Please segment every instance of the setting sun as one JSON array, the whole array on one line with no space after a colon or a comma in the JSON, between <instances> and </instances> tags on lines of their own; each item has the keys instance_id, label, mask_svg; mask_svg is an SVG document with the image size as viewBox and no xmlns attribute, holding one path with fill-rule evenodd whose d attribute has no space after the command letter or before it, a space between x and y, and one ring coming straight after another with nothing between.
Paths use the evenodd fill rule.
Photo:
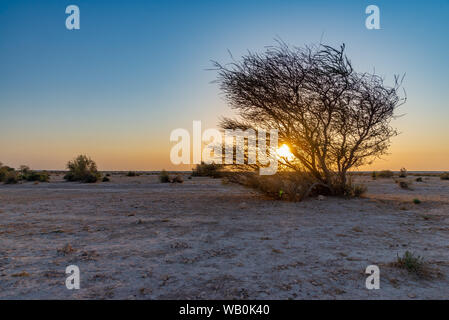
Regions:
<instances>
[{"instance_id":1,"label":"setting sun","mask_svg":"<svg viewBox=\"0 0 449 320\"><path fill-rule=\"evenodd\" d=\"M294 156L291 152L289 146L285 144L282 145L282 146L277 149L277 153L279 157L284 158L286 158L287 160L291 160L295 157Z\"/></svg>"}]
</instances>

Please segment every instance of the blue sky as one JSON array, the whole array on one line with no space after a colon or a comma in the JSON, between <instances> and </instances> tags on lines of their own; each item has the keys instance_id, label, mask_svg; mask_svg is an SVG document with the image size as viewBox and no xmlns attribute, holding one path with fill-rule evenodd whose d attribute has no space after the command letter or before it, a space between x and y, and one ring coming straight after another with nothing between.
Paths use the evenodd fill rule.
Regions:
<instances>
[{"instance_id":1,"label":"blue sky","mask_svg":"<svg viewBox=\"0 0 449 320\"><path fill-rule=\"evenodd\" d=\"M50 1L0 0L0 161L15 166L25 163L39 169L63 169L66 161L78 153L89 153L104 170L120 169L157 170L163 167L173 168L169 163L170 131L181 126L191 130L192 120L202 120L204 127L215 127L219 116L231 114L216 85L211 83L216 74L206 70L211 67L210 60L230 62L229 49L236 59L248 50L261 51L277 37L297 47L321 41L336 46L345 42L348 54L358 71L377 71L390 84L394 74L406 74L404 85L408 95L408 102L400 111L406 115L394 122L403 134L392 142L392 156L375 164L374 168L398 169L403 165L412 170L449 170L449 114L447 101L449 65L449 4L448 0L423 2L407 1L233 1L100 1L96 0ZM68 31L65 27L65 7L71 4L79 5L81 15L81 29ZM365 25L365 7L373 3L380 8L381 30L366 30Z\"/></svg>"}]
</instances>

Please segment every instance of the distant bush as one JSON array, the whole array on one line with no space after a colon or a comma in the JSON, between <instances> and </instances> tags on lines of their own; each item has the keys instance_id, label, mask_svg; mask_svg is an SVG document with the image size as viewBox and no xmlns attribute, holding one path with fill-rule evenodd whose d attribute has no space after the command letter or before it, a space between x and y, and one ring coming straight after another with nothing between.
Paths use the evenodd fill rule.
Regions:
<instances>
[{"instance_id":1,"label":"distant bush","mask_svg":"<svg viewBox=\"0 0 449 320\"><path fill-rule=\"evenodd\" d=\"M20 180L20 176L18 172L13 168L3 165L0 161L0 182L2 182L5 184L15 184L19 182Z\"/></svg>"},{"instance_id":2,"label":"distant bush","mask_svg":"<svg viewBox=\"0 0 449 320\"><path fill-rule=\"evenodd\" d=\"M128 177L134 177L139 175L134 171L129 171L127 174Z\"/></svg>"},{"instance_id":3,"label":"distant bush","mask_svg":"<svg viewBox=\"0 0 449 320\"><path fill-rule=\"evenodd\" d=\"M372 179L375 180L376 180L377 176L376 170L375 172L374 170L371 174Z\"/></svg>"},{"instance_id":4,"label":"distant bush","mask_svg":"<svg viewBox=\"0 0 449 320\"><path fill-rule=\"evenodd\" d=\"M106 175L104 178L103 176L102 182L110 182L110 180Z\"/></svg>"},{"instance_id":5,"label":"distant bush","mask_svg":"<svg viewBox=\"0 0 449 320\"><path fill-rule=\"evenodd\" d=\"M31 170L28 166L24 165L21 165L19 168L20 174L24 175L28 174Z\"/></svg>"},{"instance_id":6,"label":"distant bush","mask_svg":"<svg viewBox=\"0 0 449 320\"><path fill-rule=\"evenodd\" d=\"M405 168L401 168L400 170L399 177L404 178L408 177L407 176L407 170Z\"/></svg>"},{"instance_id":7,"label":"distant bush","mask_svg":"<svg viewBox=\"0 0 449 320\"><path fill-rule=\"evenodd\" d=\"M7 166L3 166L0 162L0 182L4 182L6 184L12 184L17 183L22 180L28 181L41 182L49 182L49 174L45 171L39 172L31 170L28 166L22 165L17 171L13 168Z\"/></svg>"},{"instance_id":8,"label":"distant bush","mask_svg":"<svg viewBox=\"0 0 449 320\"><path fill-rule=\"evenodd\" d=\"M192 171L192 176L206 177L219 178L223 177L223 173L220 171L223 167L223 165L213 163L209 164L207 164L203 162L200 163L202 164L197 164L196 168Z\"/></svg>"},{"instance_id":9,"label":"distant bush","mask_svg":"<svg viewBox=\"0 0 449 320\"><path fill-rule=\"evenodd\" d=\"M376 174L377 177L382 178L390 178L394 176L394 173L392 171L388 170L384 170L382 171L381 171L377 173Z\"/></svg>"},{"instance_id":10,"label":"distant bush","mask_svg":"<svg viewBox=\"0 0 449 320\"><path fill-rule=\"evenodd\" d=\"M441 181L442 180L449 180L449 172L446 172L442 174L440 176Z\"/></svg>"},{"instance_id":11,"label":"distant bush","mask_svg":"<svg viewBox=\"0 0 449 320\"><path fill-rule=\"evenodd\" d=\"M166 170L162 170L159 175L159 181L162 183L168 183L170 182L170 178Z\"/></svg>"},{"instance_id":12,"label":"distant bush","mask_svg":"<svg viewBox=\"0 0 449 320\"><path fill-rule=\"evenodd\" d=\"M415 198L414 200L413 198L413 203L416 204L420 204L421 202L419 199Z\"/></svg>"},{"instance_id":13,"label":"distant bush","mask_svg":"<svg viewBox=\"0 0 449 320\"><path fill-rule=\"evenodd\" d=\"M69 171L64 177L65 180L70 181L78 181L86 183L95 183L101 178L101 174L98 172L96 163L88 157L84 155L78 155L74 160L67 162L67 168Z\"/></svg>"},{"instance_id":14,"label":"distant bush","mask_svg":"<svg viewBox=\"0 0 449 320\"><path fill-rule=\"evenodd\" d=\"M6 177L10 175L10 173L15 171L15 169L4 165L0 163L0 182L5 182Z\"/></svg>"},{"instance_id":15,"label":"distant bush","mask_svg":"<svg viewBox=\"0 0 449 320\"><path fill-rule=\"evenodd\" d=\"M419 177L414 180L417 182L423 182L423 181L422 177Z\"/></svg>"},{"instance_id":16,"label":"distant bush","mask_svg":"<svg viewBox=\"0 0 449 320\"><path fill-rule=\"evenodd\" d=\"M27 173L22 173L21 176L22 179L28 181L48 182L49 182L50 177L48 173L46 171L40 172L38 172L29 170L25 172Z\"/></svg>"},{"instance_id":17,"label":"distant bush","mask_svg":"<svg viewBox=\"0 0 449 320\"><path fill-rule=\"evenodd\" d=\"M8 171L5 175L2 181L6 184L14 184L18 183L20 179L19 174L15 171Z\"/></svg>"}]
</instances>

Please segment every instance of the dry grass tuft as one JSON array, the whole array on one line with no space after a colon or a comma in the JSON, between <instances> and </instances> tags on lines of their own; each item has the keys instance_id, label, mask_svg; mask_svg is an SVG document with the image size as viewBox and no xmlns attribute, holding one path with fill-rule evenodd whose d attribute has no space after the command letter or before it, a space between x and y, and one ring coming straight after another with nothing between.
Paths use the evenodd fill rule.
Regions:
<instances>
[{"instance_id":1,"label":"dry grass tuft","mask_svg":"<svg viewBox=\"0 0 449 320\"><path fill-rule=\"evenodd\" d=\"M405 270L421 279L430 279L436 276L442 276L440 272L431 268L428 263L424 261L424 259L420 256L416 255L412 252L406 251L402 257L398 255L396 261L391 264L394 267Z\"/></svg>"}]
</instances>

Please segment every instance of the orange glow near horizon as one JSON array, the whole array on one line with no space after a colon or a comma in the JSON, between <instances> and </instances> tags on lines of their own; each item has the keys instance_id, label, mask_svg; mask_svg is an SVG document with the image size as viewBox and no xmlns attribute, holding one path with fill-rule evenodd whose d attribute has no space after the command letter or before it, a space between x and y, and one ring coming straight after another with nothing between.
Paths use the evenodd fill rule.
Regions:
<instances>
[{"instance_id":1,"label":"orange glow near horizon","mask_svg":"<svg viewBox=\"0 0 449 320\"><path fill-rule=\"evenodd\" d=\"M151 141L151 143L139 141L117 144L112 141L101 143L93 141L89 143L74 143L69 145L56 141L42 142L38 144L23 142L19 144L15 141L0 141L0 147L2 151L0 158L0 162L6 165L17 168L23 164L37 170L64 170L67 162L79 154L86 154L96 161L99 170L108 171L120 171L135 170L140 171L177 170L181 171L190 170L194 165L174 165L170 163L169 155L172 144L168 141ZM449 171L449 148L430 144L424 145L418 149L414 148L414 143L408 145L405 139L401 139L390 148L388 155L375 160L372 164L353 169L357 171L390 170L397 171L403 167L410 171ZM283 145L276 150L279 156L289 158L293 157L287 145Z\"/></svg>"},{"instance_id":2,"label":"orange glow near horizon","mask_svg":"<svg viewBox=\"0 0 449 320\"><path fill-rule=\"evenodd\" d=\"M21 165L26 165L36 170L64 170L68 161L80 154L85 154L91 157L97 163L99 170L108 171L124 171L131 170L140 171L177 170L181 171L190 170L194 165L173 165L170 160L170 150L176 144L169 141L171 130L177 128L185 128L192 133L191 122L185 119L176 120L167 124L162 123L150 127L151 122L143 117L134 118L130 116L129 119L122 118L120 125L116 124L112 128L107 126L110 122L103 122L95 126L84 126L80 128L70 123L65 125L49 122L44 127L31 123L7 129L0 128L0 162L6 165L17 168ZM403 133L393 139L387 155L375 160L372 164L352 169L361 171L398 170L403 167L410 171L449 171L449 144L444 142L449 141L449 133L442 118L431 121L418 120L415 115L399 119L394 125ZM213 128L216 123L216 114L211 114L205 117L203 129ZM283 145L278 148L278 155L283 156L292 156L288 145ZM203 119L199 115L197 119Z\"/></svg>"}]
</instances>

